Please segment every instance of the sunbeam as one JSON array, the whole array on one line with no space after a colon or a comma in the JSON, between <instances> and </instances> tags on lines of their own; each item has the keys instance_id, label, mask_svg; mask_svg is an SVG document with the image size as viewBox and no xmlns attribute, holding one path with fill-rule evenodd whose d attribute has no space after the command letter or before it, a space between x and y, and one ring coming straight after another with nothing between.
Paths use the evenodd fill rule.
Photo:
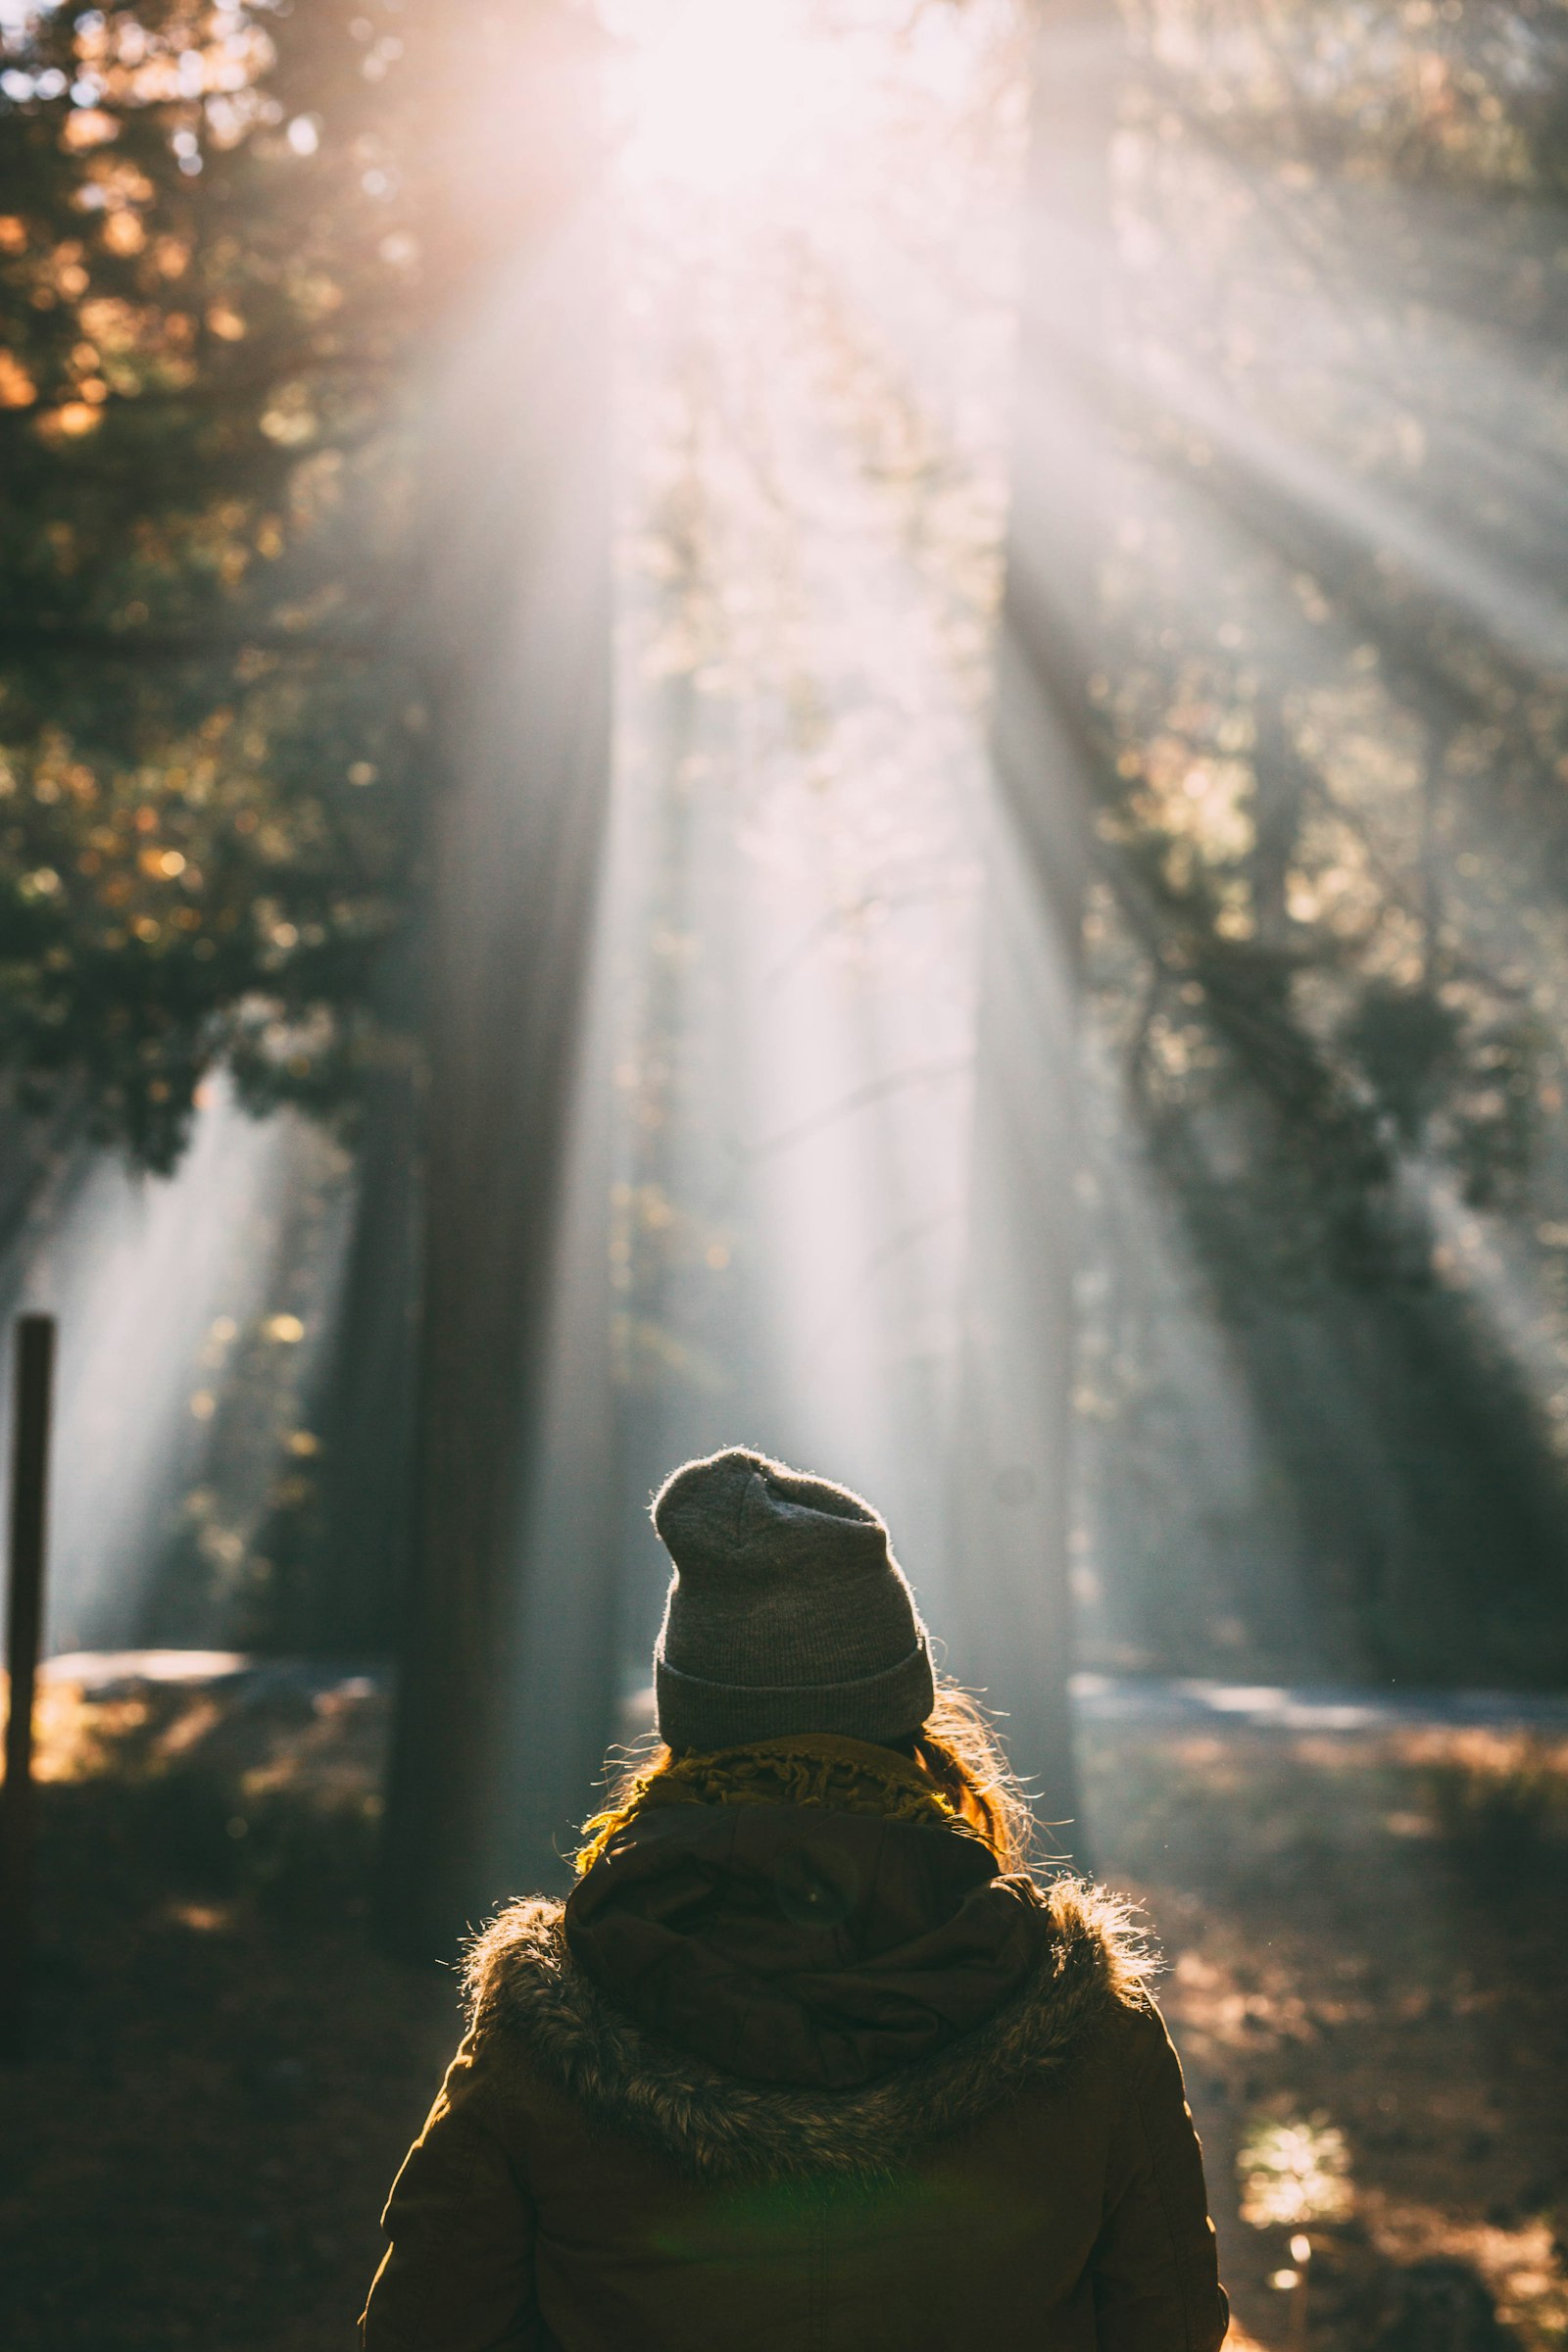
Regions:
<instances>
[{"instance_id":1,"label":"sunbeam","mask_svg":"<svg viewBox=\"0 0 1568 2352\"><path fill-rule=\"evenodd\" d=\"M1016 200L1023 132L1017 24L1006 11L781 8L733 15L710 45L706 11L618 11L629 122L621 159L621 869L613 933L624 986L614 1254L629 1572L622 1621L628 1683L640 1685L661 1584L641 1506L664 1460L750 1435L886 1495L912 1574L935 1594L949 1576L947 1470L965 1261L988 636L999 587ZM684 43L701 37L704 68L686 81ZM656 166L680 200L648 204ZM768 175L787 130L788 180ZM955 252L982 262L956 277Z\"/></svg>"},{"instance_id":2,"label":"sunbeam","mask_svg":"<svg viewBox=\"0 0 1568 2352\"><path fill-rule=\"evenodd\" d=\"M100 1158L44 1198L7 1271L18 1306L57 1314L63 1327L56 1440L58 1470L48 1633L51 1647L70 1650L185 1640L211 1644L264 1638L284 1568L268 1555L268 1542L285 1541L290 1508L278 1509L280 1487L309 1485L319 1441L313 1427L324 1351L333 1327L352 1198L338 1153L294 1116L258 1124L219 1082L201 1110L189 1152L173 1179L142 1178Z\"/></svg>"},{"instance_id":3,"label":"sunbeam","mask_svg":"<svg viewBox=\"0 0 1568 2352\"><path fill-rule=\"evenodd\" d=\"M1560 1952L1568 1933L1568 0L0 0L0 1286L19 1330L6 1729L0 1810L0 2055L31 2069L1 2269L17 2342L295 2345L362 2289L365 2232L452 2037L450 1964L466 1942L473 2028L392 2191L364 2343L633 2342L1031 2343L1559 2352L1568 2330ZM1137 1918L1157 1936L1185 2077L1161 2036Z\"/></svg>"}]
</instances>

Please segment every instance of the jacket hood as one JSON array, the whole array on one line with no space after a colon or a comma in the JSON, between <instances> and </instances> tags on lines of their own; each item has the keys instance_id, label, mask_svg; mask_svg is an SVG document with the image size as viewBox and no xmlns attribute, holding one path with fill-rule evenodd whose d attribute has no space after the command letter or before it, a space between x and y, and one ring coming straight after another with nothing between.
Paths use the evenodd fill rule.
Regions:
<instances>
[{"instance_id":1,"label":"jacket hood","mask_svg":"<svg viewBox=\"0 0 1568 2352\"><path fill-rule=\"evenodd\" d=\"M957 2132L1034 2082L1065 2077L1117 2009L1143 2004L1147 1953L1121 1903L1081 1882L996 1878L984 1847L951 1833L862 1820L846 1839L844 1816L824 1841L820 1824L761 1822L784 1807L705 1808L680 1840L663 1827L631 1840L613 1900L608 1849L566 1907L543 1897L513 1904L475 1940L466 1963L472 2031L569 2096L593 2124L629 2135L687 2170L712 2179L890 2172L906 2159L910 2146ZM759 1970L764 1859L772 1854L767 1945L799 1936L792 1967ZM847 1884L844 1856L873 1871L869 1888ZM647 1982L637 1976L637 1953L656 1952ZM704 1873L715 1934L704 1934ZM713 1999L721 2016L710 2030L701 2012ZM783 2029L788 2051L782 2068L772 2040ZM684 1891L658 1890L672 1869ZM685 1971L696 1963L701 1983L686 1989ZM860 1840L860 1830L904 1835ZM723 2061L737 2047L746 2071Z\"/></svg>"},{"instance_id":2,"label":"jacket hood","mask_svg":"<svg viewBox=\"0 0 1568 2352\"><path fill-rule=\"evenodd\" d=\"M566 1901L564 1928L573 1959L610 1998L641 2024L732 2076L822 2091L858 2088L970 2032L1022 1988L1050 1933L1028 1879L998 1876L992 1852L976 1838L950 1826L801 1804L750 1802L647 1808L625 1823Z\"/></svg>"}]
</instances>

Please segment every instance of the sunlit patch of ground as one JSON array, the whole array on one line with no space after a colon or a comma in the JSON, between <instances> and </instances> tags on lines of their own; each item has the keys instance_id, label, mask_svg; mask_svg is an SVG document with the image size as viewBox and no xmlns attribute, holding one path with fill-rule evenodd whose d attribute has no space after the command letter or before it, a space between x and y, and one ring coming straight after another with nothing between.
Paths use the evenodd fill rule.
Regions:
<instances>
[{"instance_id":1,"label":"sunlit patch of ground","mask_svg":"<svg viewBox=\"0 0 1568 2352\"><path fill-rule=\"evenodd\" d=\"M1087 1807L1101 1872L1141 1894L1168 1951L1163 2000L1181 2048L1205 2143L1227 2276L1246 2328L1270 2346L1294 2343L1292 2298L1305 2292L1308 2340L1351 2352L1390 2343L1558 2345L1568 2331L1568 2137L1559 2091L1568 2072L1560 1957L1568 1915L1568 1752L1560 1739L1532 1734L1437 1729L1331 1739L1097 1728L1087 1738ZM1294 2226L1248 2228L1236 2192L1238 2159L1272 2118L1336 2134L1348 2154L1348 2206ZM1438 2332L1398 2334L1402 2297L1439 2302ZM1476 2333L1487 2298L1513 2338ZM1459 2312L1468 2275L1483 2289L1469 2317ZM1306 2262L1293 2256L1291 2238L1306 2237Z\"/></svg>"},{"instance_id":2,"label":"sunlit patch of ground","mask_svg":"<svg viewBox=\"0 0 1568 2352\"><path fill-rule=\"evenodd\" d=\"M1163 1992L1202 2132L1241 2351L1548 2352L1567 2337L1568 2131L1561 1953L1568 1938L1568 1751L1544 1735L1409 1730L1334 1738L1097 1724L1085 1731L1086 1809L1097 1870L1142 1898L1167 1953ZM46 1687L41 1710L43 1875L38 2054L0 2098L0 2258L5 2340L66 2352L158 2352L188 2343L237 2352L320 2352L343 2343L379 2247L375 2214L456 2035L453 1984L380 1959L367 1932L368 1869L388 1708L372 1680L282 1674L225 1682Z\"/></svg>"}]
</instances>

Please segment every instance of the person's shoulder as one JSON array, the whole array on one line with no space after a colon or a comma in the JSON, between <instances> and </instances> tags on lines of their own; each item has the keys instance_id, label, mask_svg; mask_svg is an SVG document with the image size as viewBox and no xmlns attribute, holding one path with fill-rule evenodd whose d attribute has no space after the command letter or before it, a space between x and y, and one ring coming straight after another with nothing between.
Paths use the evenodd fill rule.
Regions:
<instances>
[{"instance_id":1,"label":"person's shoulder","mask_svg":"<svg viewBox=\"0 0 1568 2352\"><path fill-rule=\"evenodd\" d=\"M1130 2020L1147 2015L1152 2008L1151 1986L1157 1963L1154 1946L1134 1902L1104 1886L1065 1873L1043 1882L1028 1881L1033 1900L1045 1911L1051 1924L1052 1975L1058 1992L1077 1984L1099 2010L1125 2015Z\"/></svg>"},{"instance_id":2,"label":"person's shoulder","mask_svg":"<svg viewBox=\"0 0 1568 2352\"><path fill-rule=\"evenodd\" d=\"M1062 2040L1093 2051L1098 2066L1115 2075L1144 2073L1171 2045L1152 1988L1159 1965L1157 1949L1136 1904L1126 1896L1082 1878L1065 1874L1032 1886L1033 1898L1047 1913L1051 1923L1050 1957L1036 1991L1036 2000Z\"/></svg>"},{"instance_id":3,"label":"person's shoulder","mask_svg":"<svg viewBox=\"0 0 1568 2352\"><path fill-rule=\"evenodd\" d=\"M547 2074L560 2071L551 2061L580 2047L596 1998L571 1958L564 1932L563 1902L552 1897L534 1894L509 1904L471 1940L465 1955L464 1981L468 2026L467 2044L481 2073L492 2083L530 2074L541 2064Z\"/></svg>"},{"instance_id":4,"label":"person's shoulder","mask_svg":"<svg viewBox=\"0 0 1568 2352\"><path fill-rule=\"evenodd\" d=\"M571 1959L564 1936L563 1902L536 1894L512 1902L469 1941L463 1965L467 2027L454 2073L462 2075L462 2095L476 2118L511 2146L560 2123L562 2093L592 2083L592 2055L602 2042L597 1993Z\"/></svg>"},{"instance_id":5,"label":"person's shoulder","mask_svg":"<svg viewBox=\"0 0 1568 2352\"><path fill-rule=\"evenodd\" d=\"M503 2021L518 2008L527 2008L544 1992L556 1985L570 1967L564 1936L563 1902L549 1896L531 1895L510 1903L468 1943L464 1960L464 1985L472 2029L477 2032Z\"/></svg>"}]
</instances>

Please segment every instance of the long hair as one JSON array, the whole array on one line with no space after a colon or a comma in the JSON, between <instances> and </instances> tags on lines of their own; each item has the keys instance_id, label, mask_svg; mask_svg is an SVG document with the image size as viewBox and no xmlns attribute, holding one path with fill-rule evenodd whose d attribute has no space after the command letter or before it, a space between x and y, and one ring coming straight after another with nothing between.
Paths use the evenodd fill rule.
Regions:
<instances>
[{"instance_id":1,"label":"long hair","mask_svg":"<svg viewBox=\"0 0 1568 2352\"><path fill-rule=\"evenodd\" d=\"M938 1682L935 1704L924 1725L900 1749L921 1768L937 1791L993 1852L1001 1873L1022 1872L1028 1868L1037 1831L1029 1803L1007 1761L997 1731L974 1695L946 1677ZM585 1869L607 1841L612 1827L633 1812L654 1783L679 1761L676 1751L657 1740L652 1746L612 1764L607 1773L604 1802L584 1828L585 1842L578 1856L578 1870Z\"/></svg>"},{"instance_id":2,"label":"long hair","mask_svg":"<svg viewBox=\"0 0 1568 2352\"><path fill-rule=\"evenodd\" d=\"M935 1706L911 1744L914 1755L936 1785L994 1852L1003 1873L1028 1870L1038 1829L1027 1798L1008 1761L995 1726L975 1696L958 1684L944 1677L938 1681Z\"/></svg>"}]
</instances>

